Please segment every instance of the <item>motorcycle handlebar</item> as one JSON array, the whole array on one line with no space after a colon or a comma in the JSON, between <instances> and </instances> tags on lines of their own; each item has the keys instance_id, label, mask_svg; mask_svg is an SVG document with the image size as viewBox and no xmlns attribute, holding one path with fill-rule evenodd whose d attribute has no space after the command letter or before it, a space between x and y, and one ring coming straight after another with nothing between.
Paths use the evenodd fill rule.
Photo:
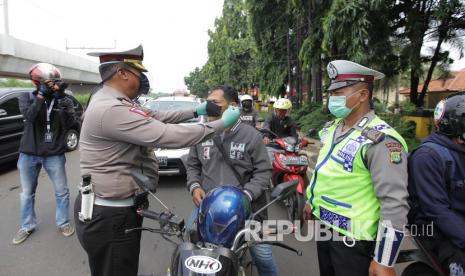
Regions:
<instances>
[{"instance_id":1,"label":"motorcycle handlebar","mask_svg":"<svg viewBox=\"0 0 465 276\"><path fill-rule=\"evenodd\" d=\"M138 209L137 212L140 216L155 220L160 222L161 227L162 227L167 224L171 227L181 230L184 228L184 220L181 218L171 213L167 212L158 213L147 209Z\"/></svg>"}]
</instances>

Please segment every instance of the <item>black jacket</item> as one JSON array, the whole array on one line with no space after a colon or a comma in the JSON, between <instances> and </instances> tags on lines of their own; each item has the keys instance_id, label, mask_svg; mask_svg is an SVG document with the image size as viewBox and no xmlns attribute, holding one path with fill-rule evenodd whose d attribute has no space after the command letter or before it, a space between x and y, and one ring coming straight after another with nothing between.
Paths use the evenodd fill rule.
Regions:
<instances>
[{"instance_id":1,"label":"black jacket","mask_svg":"<svg viewBox=\"0 0 465 276\"><path fill-rule=\"evenodd\" d=\"M45 99L40 99L36 97L35 93L24 93L19 100L19 104L20 110L24 118L24 131L20 145L19 152L32 155L41 156L46 156L62 154L66 151L65 134L69 127L75 123L77 119L75 113L72 100L66 94L60 98L55 100L50 116L50 121L51 131L53 135L52 143L45 143L45 134L47 130L46 116L47 112L46 101L49 106L52 100L52 96Z\"/></svg>"},{"instance_id":2,"label":"black jacket","mask_svg":"<svg viewBox=\"0 0 465 276\"><path fill-rule=\"evenodd\" d=\"M280 120L277 116L273 114L272 116L268 117L265 121L262 128L270 130L279 136L275 138L283 138L292 136L293 137L297 139L298 139L297 128L296 124L291 118L287 116L282 120Z\"/></svg>"},{"instance_id":3,"label":"black jacket","mask_svg":"<svg viewBox=\"0 0 465 276\"><path fill-rule=\"evenodd\" d=\"M409 159L409 202L412 206L418 202L419 207L414 219L415 224L426 224L434 221L434 226L439 228L443 234L451 240L456 245L461 248L465 248L465 187L455 187L449 193L445 185L446 173L445 163L433 148L425 146L420 146L412 155ZM463 180L465 175L465 146L455 144L447 137L438 133L434 133L426 138L424 142L430 142L441 145L447 148L455 163L454 175L452 177L452 181Z\"/></svg>"}]
</instances>

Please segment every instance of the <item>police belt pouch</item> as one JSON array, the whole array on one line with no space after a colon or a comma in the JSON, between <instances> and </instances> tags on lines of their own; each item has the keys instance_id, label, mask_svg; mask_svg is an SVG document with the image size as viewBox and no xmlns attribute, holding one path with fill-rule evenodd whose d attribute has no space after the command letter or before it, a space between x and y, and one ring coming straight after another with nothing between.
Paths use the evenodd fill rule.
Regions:
<instances>
[{"instance_id":1,"label":"police belt pouch","mask_svg":"<svg viewBox=\"0 0 465 276\"><path fill-rule=\"evenodd\" d=\"M95 198L95 194L93 191L92 186L89 181L83 180L80 185L79 190L81 194L81 210L78 214L79 219L83 222L87 222L91 220L92 219L93 209Z\"/></svg>"}]
</instances>

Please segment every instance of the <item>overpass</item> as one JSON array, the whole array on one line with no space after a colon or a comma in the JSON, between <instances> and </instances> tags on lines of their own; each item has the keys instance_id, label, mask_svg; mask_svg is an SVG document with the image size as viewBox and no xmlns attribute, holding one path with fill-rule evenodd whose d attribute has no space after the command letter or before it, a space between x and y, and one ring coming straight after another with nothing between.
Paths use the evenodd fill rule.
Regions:
<instances>
[{"instance_id":1,"label":"overpass","mask_svg":"<svg viewBox=\"0 0 465 276\"><path fill-rule=\"evenodd\" d=\"M87 90L101 81L98 71L98 63L64 52L15 38L11 36L0 34L0 77L10 77L28 79L29 70L32 65L39 62L51 63L59 68L65 81L71 84L71 90Z\"/></svg>"}]
</instances>

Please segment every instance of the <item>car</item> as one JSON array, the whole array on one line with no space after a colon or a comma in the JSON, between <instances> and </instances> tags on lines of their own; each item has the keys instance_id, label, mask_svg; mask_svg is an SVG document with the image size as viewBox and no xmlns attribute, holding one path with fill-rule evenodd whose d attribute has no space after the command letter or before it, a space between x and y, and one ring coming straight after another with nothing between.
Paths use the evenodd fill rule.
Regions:
<instances>
[{"instance_id":1,"label":"car","mask_svg":"<svg viewBox=\"0 0 465 276\"><path fill-rule=\"evenodd\" d=\"M159 175L186 175L186 165L189 152L189 148L173 149L169 149L155 148L155 154L157 157L159 165ZM161 97L147 102L144 106L145 107L155 111L167 111L187 109L193 109L198 105L204 101L203 99L191 97L185 97L174 96L170 97ZM206 117L204 116L197 117L180 124L202 124L206 122Z\"/></svg>"},{"instance_id":2,"label":"car","mask_svg":"<svg viewBox=\"0 0 465 276\"><path fill-rule=\"evenodd\" d=\"M141 96L137 98L137 102L141 105L143 105L149 101L153 99L153 98L146 96Z\"/></svg>"},{"instance_id":3,"label":"car","mask_svg":"<svg viewBox=\"0 0 465 276\"><path fill-rule=\"evenodd\" d=\"M19 155L19 149L21 137L24 129L24 120L19 108L19 98L26 93L30 93L34 90L31 88L0 88L0 163L5 163L17 159ZM68 127L65 137L68 152L74 150L78 147L81 124L80 118L75 124ZM72 99L77 117L81 118L83 111L82 105L72 96L71 91L67 90L66 92L67 96Z\"/></svg>"}]
</instances>

